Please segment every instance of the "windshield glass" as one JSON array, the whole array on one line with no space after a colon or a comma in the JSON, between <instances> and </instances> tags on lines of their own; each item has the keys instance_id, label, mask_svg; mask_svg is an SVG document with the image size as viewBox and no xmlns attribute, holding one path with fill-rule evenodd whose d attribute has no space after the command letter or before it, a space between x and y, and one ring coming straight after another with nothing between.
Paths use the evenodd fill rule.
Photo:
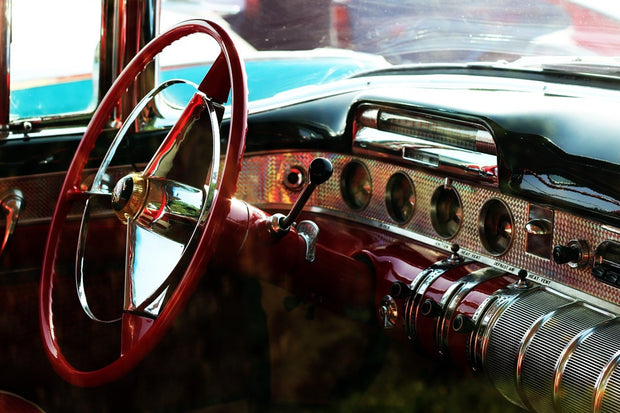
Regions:
<instances>
[{"instance_id":1,"label":"windshield glass","mask_svg":"<svg viewBox=\"0 0 620 413\"><path fill-rule=\"evenodd\" d=\"M399 65L448 63L453 64L488 63L540 69L544 68L615 75L620 53L620 3L601 0L291 0L163 0L160 25L162 29L187 18L204 18L219 21L233 31L239 48L246 61L251 101L266 98L297 87L322 84L364 71ZM183 58L196 59L197 54L180 52L172 60L171 67L184 64ZM164 68L162 78L170 78L175 72Z\"/></svg>"},{"instance_id":2,"label":"windshield glass","mask_svg":"<svg viewBox=\"0 0 620 413\"><path fill-rule=\"evenodd\" d=\"M620 56L620 3L606 0L332 0L293 1L289 0L263 0L231 1L219 0L239 11L224 15L234 30L258 50L295 50L328 47L342 48L381 55L392 64L430 62L472 62L505 60L510 61L529 56Z\"/></svg>"},{"instance_id":3,"label":"windshield glass","mask_svg":"<svg viewBox=\"0 0 620 413\"><path fill-rule=\"evenodd\" d=\"M160 0L159 27L162 31L183 20L201 18L218 22L230 31L246 63L250 101L265 99L293 89L319 86L363 72L399 65L492 63L497 67L511 67L573 71L617 77L620 52L620 2L607 0L240 0ZM63 0L59 3L42 0L13 1L10 55L10 120L41 118L91 112L98 102L98 82L101 21L114 18L114 14L102 15L101 1ZM206 68L216 57L219 47L213 43L204 45L189 41L176 44L160 58L159 82L180 77L199 84ZM81 17L66 24L57 24L65 19L68 8Z\"/></svg>"}]
</instances>

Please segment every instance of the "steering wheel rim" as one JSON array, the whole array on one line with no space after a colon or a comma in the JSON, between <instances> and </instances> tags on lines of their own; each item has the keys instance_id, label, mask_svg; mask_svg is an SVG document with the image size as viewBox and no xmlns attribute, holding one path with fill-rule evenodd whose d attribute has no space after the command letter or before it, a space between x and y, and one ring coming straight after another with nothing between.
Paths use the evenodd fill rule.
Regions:
<instances>
[{"instance_id":1,"label":"steering wheel rim","mask_svg":"<svg viewBox=\"0 0 620 413\"><path fill-rule=\"evenodd\" d=\"M230 208L230 200L234 193L245 147L245 136L247 128L247 90L244 64L231 38L221 26L205 20L189 20L175 26L155 38L138 53L121 73L102 100L92 118L72 160L60 193L52 219L45 248L39 295L39 321L45 351L53 367L61 377L73 384L83 386L96 386L118 379L129 371L152 350L170 327L189 299L214 252L215 242L219 237ZM124 92L134 81L137 75L166 47L178 39L195 33L204 33L212 37L219 44L221 52L199 86L199 90L214 101L223 104L231 93L231 113L228 143L224 165L202 234L181 280L159 315L137 343L109 364L97 370L85 371L75 368L64 356L54 331L53 304L52 294L58 246L60 242L61 230L65 223L72 201L87 196L80 188L80 180L89 156L110 114Z\"/></svg>"}]
</instances>

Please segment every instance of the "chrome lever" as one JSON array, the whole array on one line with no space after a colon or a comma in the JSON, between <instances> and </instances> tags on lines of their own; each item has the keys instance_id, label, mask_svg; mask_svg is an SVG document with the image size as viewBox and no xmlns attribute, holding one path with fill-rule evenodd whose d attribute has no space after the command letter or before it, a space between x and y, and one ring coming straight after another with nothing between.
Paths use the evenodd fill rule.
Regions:
<instances>
[{"instance_id":1,"label":"chrome lever","mask_svg":"<svg viewBox=\"0 0 620 413\"><path fill-rule=\"evenodd\" d=\"M271 219L269 227L269 231L275 234L283 234L287 233L301 212L303 208L317 186L323 183L329 179L333 172L333 167L330 161L324 158L318 157L311 162L308 173L309 177L308 185L305 187L288 214L285 216L281 214L274 214Z\"/></svg>"},{"instance_id":2,"label":"chrome lever","mask_svg":"<svg viewBox=\"0 0 620 413\"><path fill-rule=\"evenodd\" d=\"M0 208L5 216L6 221L5 232L0 249L0 256L4 253L17 225L20 213L25 203L23 193L17 189L12 189L3 194L0 200Z\"/></svg>"}]
</instances>

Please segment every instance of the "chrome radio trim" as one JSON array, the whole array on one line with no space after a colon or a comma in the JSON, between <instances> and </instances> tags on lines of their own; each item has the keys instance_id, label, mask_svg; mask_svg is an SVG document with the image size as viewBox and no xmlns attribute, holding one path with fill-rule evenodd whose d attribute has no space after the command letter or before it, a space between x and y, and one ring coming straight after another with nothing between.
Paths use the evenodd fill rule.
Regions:
<instances>
[{"instance_id":1,"label":"chrome radio trim","mask_svg":"<svg viewBox=\"0 0 620 413\"><path fill-rule=\"evenodd\" d=\"M353 140L353 153L365 156L375 156L379 154L391 160L434 169L451 176L479 180L498 185L497 160L495 155L486 154L448 146L421 139L378 130L367 127L358 130Z\"/></svg>"}]
</instances>

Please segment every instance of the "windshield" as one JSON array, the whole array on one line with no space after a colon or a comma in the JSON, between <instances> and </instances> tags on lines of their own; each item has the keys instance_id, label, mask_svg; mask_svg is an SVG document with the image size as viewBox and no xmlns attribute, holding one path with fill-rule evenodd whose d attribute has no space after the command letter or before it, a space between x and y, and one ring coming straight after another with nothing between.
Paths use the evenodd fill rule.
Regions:
<instances>
[{"instance_id":1,"label":"windshield","mask_svg":"<svg viewBox=\"0 0 620 413\"><path fill-rule=\"evenodd\" d=\"M183 20L201 18L216 21L230 31L241 54L245 58L250 101L263 100L294 89L319 86L363 72L401 65L448 64L491 64L499 68L513 67L588 73L617 77L620 52L620 2L608 0L236 0L162 0L159 4L159 29L164 30ZM100 98L98 88L101 21L115 17L112 13L103 15L100 1L63 0L59 3L42 0L13 1L10 70L10 120L42 118L92 112ZM207 68L217 55L218 45L187 42L179 42L160 57L159 83L179 77L199 84ZM59 25L69 7L82 17L66 25ZM44 36L31 27L43 28Z\"/></svg>"},{"instance_id":2,"label":"windshield","mask_svg":"<svg viewBox=\"0 0 620 413\"><path fill-rule=\"evenodd\" d=\"M278 0L249 0L240 5L239 12L226 16L233 29L259 50L292 50L333 47L381 55L392 64L411 63L462 63L505 60L510 61L533 56L562 56L579 57L620 55L620 3L606 0L340 0L283 1Z\"/></svg>"}]
</instances>

